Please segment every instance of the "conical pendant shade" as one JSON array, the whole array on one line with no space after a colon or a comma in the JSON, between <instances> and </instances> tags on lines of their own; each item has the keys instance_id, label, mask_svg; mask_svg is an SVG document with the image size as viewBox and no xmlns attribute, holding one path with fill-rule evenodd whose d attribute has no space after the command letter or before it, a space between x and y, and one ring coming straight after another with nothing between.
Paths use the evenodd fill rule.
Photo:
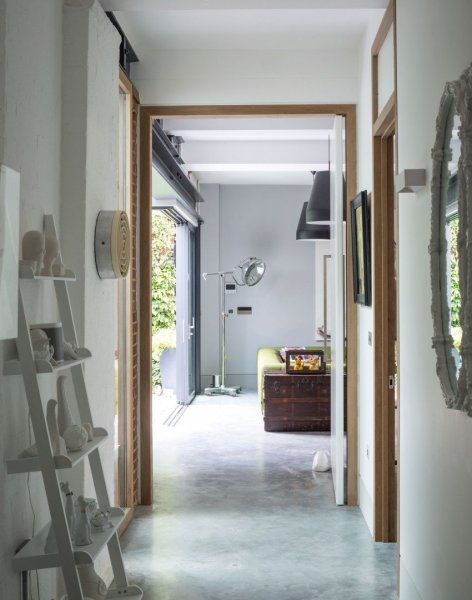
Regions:
<instances>
[{"instance_id":1,"label":"conical pendant shade","mask_svg":"<svg viewBox=\"0 0 472 600\"><path fill-rule=\"evenodd\" d=\"M330 240L330 229L329 225L315 225L307 224L306 219L306 214L308 202L305 202L302 208L299 221L296 232L296 239L300 241Z\"/></svg>"},{"instance_id":2,"label":"conical pendant shade","mask_svg":"<svg viewBox=\"0 0 472 600\"><path fill-rule=\"evenodd\" d=\"M307 224L315 225L316 224L326 224L330 222L330 171L317 171L314 176L313 185L306 212Z\"/></svg>"},{"instance_id":3,"label":"conical pendant shade","mask_svg":"<svg viewBox=\"0 0 472 600\"><path fill-rule=\"evenodd\" d=\"M330 203L330 171L317 171L314 176L313 185L306 212L307 224L314 225L327 225L331 222ZM346 221L346 189L344 177L343 178L343 221Z\"/></svg>"}]
</instances>

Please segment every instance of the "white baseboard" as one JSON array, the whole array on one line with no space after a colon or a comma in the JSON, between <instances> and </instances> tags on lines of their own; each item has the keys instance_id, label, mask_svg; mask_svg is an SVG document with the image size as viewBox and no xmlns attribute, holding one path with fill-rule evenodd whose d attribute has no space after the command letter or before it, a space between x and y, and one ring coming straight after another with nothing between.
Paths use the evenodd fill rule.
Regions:
<instances>
[{"instance_id":1,"label":"white baseboard","mask_svg":"<svg viewBox=\"0 0 472 600\"><path fill-rule=\"evenodd\" d=\"M371 534L373 537L373 500L366 487L363 480L359 475L358 480L358 487L359 507L365 520Z\"/></svg>"},{"instance_id":2,"label":"white baseboard","mask_svg":"<svg viewBox=\"0 0 472 600\"><path fill-rule=\"evenodd\" d=\"M400 580L400 589L399 600L424 600L417 588L414 582L400 557L400 572L399 576Z\"/></svg>"}]
</instances>

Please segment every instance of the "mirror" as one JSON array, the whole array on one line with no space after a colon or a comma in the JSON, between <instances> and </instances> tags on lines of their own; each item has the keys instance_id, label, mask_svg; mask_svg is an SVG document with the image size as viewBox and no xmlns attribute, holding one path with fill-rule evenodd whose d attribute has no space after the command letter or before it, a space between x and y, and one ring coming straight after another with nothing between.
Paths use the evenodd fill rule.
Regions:
<instances>
[{"instance_id":1,"label":"mirror","mask_svg":"<svg viewBox=\"0 0 472 600\"><path fill-rule=\"evenodd\" d=\"M472 378L472 357L467 350L472 339L467 323L472 320L467 283L469 278L468 265L472 263L467 251L467 241L469 234L467 207L471 197L471 191L466 182L472 177L471 153L468 146L472 146L471 116L467 108L472 105L472 71L470 66L458 81L447 83L441 100L436 125L436 140L432 151L433 173L431 186L432 198L432 229L430 246L433 326L434 330L433 343L437 359L437 370L447 407L462 410L472 416L472 404L467 394L467 377ZM466 170L471 170L470 174L466 178Z\"/></svg>"}]
</instances>

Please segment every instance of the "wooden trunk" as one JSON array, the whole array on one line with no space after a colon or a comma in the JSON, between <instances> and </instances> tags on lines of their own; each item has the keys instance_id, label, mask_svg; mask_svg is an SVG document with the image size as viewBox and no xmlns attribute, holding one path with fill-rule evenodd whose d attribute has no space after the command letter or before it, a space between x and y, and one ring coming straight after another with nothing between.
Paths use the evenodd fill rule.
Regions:
<instances>
[{"instance_id":1,"label":"wooden trunk","mask_svg":"<svg viewBox=\"0 0 472 600\"><path fill-rule=\"evenodd\" d=\"M330 431L331 421L331 389L330 374L295 375L279 373L265 373L263 390L264 400L264 431Z\"/></svg>"}]
</instances>

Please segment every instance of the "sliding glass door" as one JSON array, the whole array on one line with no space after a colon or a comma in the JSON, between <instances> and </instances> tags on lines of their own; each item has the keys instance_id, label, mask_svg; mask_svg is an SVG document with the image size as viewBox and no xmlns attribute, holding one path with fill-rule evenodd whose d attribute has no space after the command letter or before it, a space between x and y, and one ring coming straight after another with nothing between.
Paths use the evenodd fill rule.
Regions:
<instances>
[{"instance_id":1,"label":"sliding glass door","mask_svg":"<svg viewBox=\"0 0 472 600\"><path fill-rule=\"evenodd\" d=\"M191 225L187 223L177 225L176 242L177 276L176 289L176 307L177 341L176 347L177 367L176 395L178 404L189 404L196 395L196 318L195 261L196 236L195 231Z\"/></svg>"}]
</instances>

